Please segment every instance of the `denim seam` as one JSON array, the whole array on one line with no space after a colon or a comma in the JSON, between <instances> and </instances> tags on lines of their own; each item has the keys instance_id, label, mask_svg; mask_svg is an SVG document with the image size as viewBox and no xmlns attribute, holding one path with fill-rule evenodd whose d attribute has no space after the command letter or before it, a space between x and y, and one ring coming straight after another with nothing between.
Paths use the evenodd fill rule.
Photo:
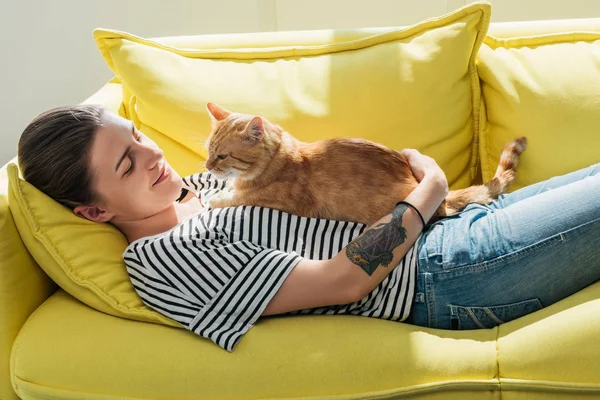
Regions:
<instances>
[{"instance_id":1,"label":"denim seam","mask_svg":"<svg viewBox=\"0 0 600 400\"><path fill-rule=\"evenodd\" d=\"M465 311L473 321L476 325L483 329L487 328L479 321L479 320L475 315L470 309L465 307L464 309Z\"/></svg>"},{"instance_id":2,"label":"denim seam","mask_svg":"<svg viewBox=\"0 0 600 400\"><path fill-rule=\"evenodd\" d=\"M437 322L437 314L435 310L435 299L434 286L432 283L432 273L424 273L425 283L425 293L427 309L428 319L428 326L433 327L432 320L434 320Z\"/></svg>"},{"instance_id":3,"label":"denim seam","mask_svg":"<svg viewBox=\"0 0 600 400\"><path fill-rule=\"evenodd\" d=\"M546 247L551 244L564 241L563 233L559 233L538 242L518 250L495 258L490 260L483 261L479 263L469 264L461 266L449 268L442 266L442 270L436 273L458 273L456 274L474 272L487 269L493 267L502 262L518 260L531 252Z\"/></svg>"},{"instance_id":4,"label":"denim seam","mask_svg":"<svg viewBox=\"0 0 600 400\"><path fill-rule=\"evenodd\" d=\"M485 311L487 308L491 313L491 308L498 307L503 307L503 308L520 306L529 303L534 302L542 308L542 305L538 298L534 298L523 300L517 302L505 304L492 305L484 306L474 306L455 304L448 304L457 308L481 309Z\"/></svg>"},{"instance_id":5,"label":"denim seam","mask_svg":"<svg viewBox=\"0 0 600 400\"><path fill-rule=\"evenodd\" d=\"M504 323L506 322L500 319L493 313L489 307L484 307L482 308L488 317L494 321L495 323L499 325Z\"/></svg>"}]
</instances>

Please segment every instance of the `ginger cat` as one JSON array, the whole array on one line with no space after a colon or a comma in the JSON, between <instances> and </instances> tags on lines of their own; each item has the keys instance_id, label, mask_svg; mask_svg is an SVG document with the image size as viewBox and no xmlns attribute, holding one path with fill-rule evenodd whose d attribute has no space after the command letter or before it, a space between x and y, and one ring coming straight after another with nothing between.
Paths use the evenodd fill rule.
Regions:
<instances>
[{"instance_id":1,"label":"ginger cat","mask_svg":"<svg viewBox=\"0 0 600 400\"><path fill-rule=\"evenodd\" d=\"M234 178L232 191L220 193L210 201L210 207L217 208L250 205L267 207L302 216L358 222L371 225L390 212L400 200L404 199L418 184L405 157L398 152L376 143L361 139L331 139L308 143L298 141L279 126L261 117L232 112L212 103L208 103L207 108L212 121L212 130L206 144L210 154L205 167L219 178ZM502 152L500 162L494 178L485 184L451 191L431 221L457 213L469 203L487 204L504 192L513 180L520 154L527 148L526 138L522 137L508 144Z\"/></svg>"}]
</instances>

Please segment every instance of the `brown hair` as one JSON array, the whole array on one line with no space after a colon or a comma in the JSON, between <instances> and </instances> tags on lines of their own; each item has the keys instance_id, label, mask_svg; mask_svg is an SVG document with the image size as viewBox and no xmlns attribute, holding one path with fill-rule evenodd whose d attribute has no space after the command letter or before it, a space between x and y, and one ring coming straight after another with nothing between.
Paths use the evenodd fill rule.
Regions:
<instances>
[{"instance_id":1,"label":"brown hair","mask_svg":"<svg viewBox=\"0 0 600 400\"><path fill-rule=\"evenodd\" d=\"M103 121L102 117L105 110L101 105L80 105L60 107L49 110L39 115L26 127L19 140L18 147L18 163L24 178L38 189L62 204L72 209L78 205L85 205L93 203L97 198L92 189L92 174L89 167L90 152L95 135L99 128L103 126Z\"/></svg>"}]
</instances>

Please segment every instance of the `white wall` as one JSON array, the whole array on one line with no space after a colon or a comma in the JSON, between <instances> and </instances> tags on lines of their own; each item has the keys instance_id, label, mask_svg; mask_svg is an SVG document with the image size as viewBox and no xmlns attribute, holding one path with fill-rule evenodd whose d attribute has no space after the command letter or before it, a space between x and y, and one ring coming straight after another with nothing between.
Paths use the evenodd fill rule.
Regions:
<instances>
[{"instance_id":1,"label":"white wall","mask_svg":"<svg viewBox=\"0 0 600 400\"><path fill-rule=\"evenodd\" d=\"M0 122L0 166L15 155L18 138L26 125L38 113L55 106L77 103L85 99L103 85L111 76L92 39L92 30L97 27L123 30L140 36L151 37L210 33L231 33L286 30L351 28L355 27L409 25L422 19L440 15L472 1L470 0L194 0L0 0ZM600 0L493 0L493 21L600 17Z\"/></svg>"}]
</instances>

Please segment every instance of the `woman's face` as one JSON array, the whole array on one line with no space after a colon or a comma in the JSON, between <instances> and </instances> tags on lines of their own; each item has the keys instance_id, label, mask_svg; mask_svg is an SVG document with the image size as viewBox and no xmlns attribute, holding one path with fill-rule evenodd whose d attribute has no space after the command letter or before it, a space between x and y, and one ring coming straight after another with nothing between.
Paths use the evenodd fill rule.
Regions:
<instances>
[{"instance_id":1,"label":"woman's face","mask_svg":"<svg viewBox=\"0 0 600 400\"><path fill-rule=\"evenodd\" d=\"M89 219L101 222L132 221L147 218L160 212L171 206L179 196L182 188L181 178L167 163L162 152L154 142L136 129L131 122L108 111L104 114L104 126L97 131L92 146L90 160L93 190L99 197L97 216L87 208L82 214ZM78 212L77 208L73 211Z\"/></svg>"}]
</instances>

